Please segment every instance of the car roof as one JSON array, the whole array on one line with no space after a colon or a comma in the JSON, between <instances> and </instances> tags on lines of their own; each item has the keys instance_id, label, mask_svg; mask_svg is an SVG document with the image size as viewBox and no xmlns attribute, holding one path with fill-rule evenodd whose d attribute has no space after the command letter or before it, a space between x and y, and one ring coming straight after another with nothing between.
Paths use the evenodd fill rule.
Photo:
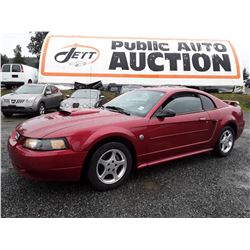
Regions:
<instances>
[{"instance_id":1,"label":"car roof","mask_svg":"<svg viewBox=\"0 0 250 250\"><path fill-rule=\"evenodd\" d=\"M93 89L78 89L74 91L88 91L95 92L99 92L101 90Z\"/></svg>"},{"instance_id":2,"label":"car roof","mask_svg":"<svg viewBox=\"0 0 250 250\"><path fill-rule=\"evenodd\" d=\"M140 88L142 89L155 91L159 91L167 93L174 92L186 91L189 92L195 92L200 93L200 91L196 89L189 88L181 86L164 86L160 87L152 87Z\"/></svg>"},{"instance_id":3,"label":"car roof","mask_svg":"<svg viewBox=\"0 0 250 250\"><path fill-rule=\"evenodd\" d=\"M46 86L50 86L47 84L34 84L30 83L32 84L25 84L20 86L20 87L25 86L33 86L31 87L36 86L41 86L45 87Z\"/></svg>"}]
</instances>

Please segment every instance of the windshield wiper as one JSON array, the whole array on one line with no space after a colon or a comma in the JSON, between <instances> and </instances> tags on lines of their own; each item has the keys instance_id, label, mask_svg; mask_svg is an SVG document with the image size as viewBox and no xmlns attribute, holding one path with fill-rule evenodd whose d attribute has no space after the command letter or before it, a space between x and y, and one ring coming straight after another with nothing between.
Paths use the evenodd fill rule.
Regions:
<instances>
[{"instance_id":1,"label":"windshield wiper","mask_svg":"<svg viewBox=\"0 0 250 250\"><path fill-rule=\"evenodd\" d=\"M105 108L116 111L117 112L127 115L130 115L130 113L126 111L122 108L115 106L105 106Z\"/></svg>"}]
</instances>

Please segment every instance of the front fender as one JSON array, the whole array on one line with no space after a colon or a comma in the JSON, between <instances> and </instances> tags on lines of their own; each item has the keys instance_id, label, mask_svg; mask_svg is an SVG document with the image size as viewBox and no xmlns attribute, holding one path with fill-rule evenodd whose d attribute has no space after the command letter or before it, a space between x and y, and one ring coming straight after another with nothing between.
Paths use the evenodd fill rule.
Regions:
<instances>
[{"instance_id":1,"label":"front fender","mask_svg":"<svg viewBox=\"0 0 250 250\"><path fill-rule=\"evenodd\" d=\"M111 126L107 128L101 128L96 131L87 138L87 140L81 142L81 143L79 146L80 151L89 151L94 145L103 140L112 137L119 137L127 139L129 141L136 147L137 141L135 134L128 130L127 129L114 126Z\"/></svg>"}]
</instances>

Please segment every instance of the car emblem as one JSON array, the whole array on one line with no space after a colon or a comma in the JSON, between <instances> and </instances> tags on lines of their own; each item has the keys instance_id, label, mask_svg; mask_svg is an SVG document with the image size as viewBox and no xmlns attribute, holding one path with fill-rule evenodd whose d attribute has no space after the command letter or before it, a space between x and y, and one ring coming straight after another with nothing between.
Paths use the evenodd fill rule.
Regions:
<instances>
[{"instance_id":1,"label":"car emblem","mask_svg":"<svg viewBox=\"0 0 250 250\"><path fill-rule=\"evenodd\" d=\"M15 100L11 100L11 104L12 102L13 104L17 101Z\"/></svg>"}]
</instances>

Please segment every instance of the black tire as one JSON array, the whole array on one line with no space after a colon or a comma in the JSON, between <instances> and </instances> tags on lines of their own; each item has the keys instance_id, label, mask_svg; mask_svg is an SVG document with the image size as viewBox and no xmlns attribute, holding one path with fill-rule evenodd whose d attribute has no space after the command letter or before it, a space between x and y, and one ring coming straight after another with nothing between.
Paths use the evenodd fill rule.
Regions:
<instances>
[{"instance_id":1,"label":"black tire","mask_svg":"<svg viewBox=\"0 0 250 250\"><path fill-rule=\"evenodd\" d=\"M28 84L32 84L32 80L30 78L28 81Z\"/></svg>"},{"instance_id":2,"label":"black tire","mask_svg":"<svg viewBox=\"0 0 250 250\"><path fill-rule=\"evenodd\" d=\"M8 118L11 117L12 117L13 113L9 112L2 112L3 115Z\"/></svg>"},{"instance_id":3,"label":"black tire","mask_svg":"<svg viewBox=\"0 0 250 250\"><path fill-rule=\"evenodd\" d=\"M221 157L225 157L229 155L233 148L235 140L235 132L232 128L231 126L227 126L225 127L224 127L220 134L219 138L216 144L214 152L217 156ZM225 137L225 136L232 138L229 140L228 138L226 142L223 142L223 137ZM224 145L224 146L221 144L227 144L227 146ZM224 151L223 149L224 147ZM231 134L231 137L230 136Z\"/></svg>"},{"instance_id":4,"label":"black tire","mask_svg":"<svg viewBox=\"0 0 250 250\"><path fill-rule=\"evenodd\" d=\"M97 190L102 191L108 190L116 188L121 185L126 181L130 174L132 169L133 160L130 152L127 147L123 144L118 142L111 142L103 145L98 148L91 157L87 171L87 178L93 188ZM105 165L101 165L103 164L99 162L105 158ZM103 181L101 180L101 176L104 176ZM124 159L124 164L122 163Z\"/></svg>"},{"instance_id":5,"label":"black tire","mask_svg":"<svg viewBox=\"0 0 250 250\"><path fill-rule=\"evenodd\" d=\"M37 110L38 115L42 115L46 113L46 108L44 103L42 102L41 102L38 107L38 112Z\"/></svg>"}]
</instances>

